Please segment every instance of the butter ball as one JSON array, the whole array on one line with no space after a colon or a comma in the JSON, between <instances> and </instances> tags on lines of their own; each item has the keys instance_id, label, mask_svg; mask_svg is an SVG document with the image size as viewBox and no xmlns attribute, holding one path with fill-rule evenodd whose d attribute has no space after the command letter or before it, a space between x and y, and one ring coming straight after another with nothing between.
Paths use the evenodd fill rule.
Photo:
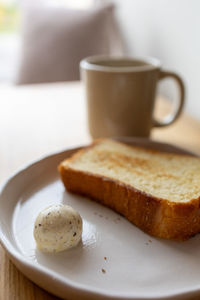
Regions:
<instances>
[{"instance_id":1,"label":"butter ball","mask_svg":"<svg viewBox=\"0 0 200 300\"><path fill-rule=\"evenodd\" d=\"M53 205L47 208L40 212L36 219L34 226L34 236L38 249L44 252L58 252L63 251L76 246L79 242L81 238L82 232L82 219L78 212L71 207L67 205L57 204L59 205Z\"/></svg>"}]
</instances>

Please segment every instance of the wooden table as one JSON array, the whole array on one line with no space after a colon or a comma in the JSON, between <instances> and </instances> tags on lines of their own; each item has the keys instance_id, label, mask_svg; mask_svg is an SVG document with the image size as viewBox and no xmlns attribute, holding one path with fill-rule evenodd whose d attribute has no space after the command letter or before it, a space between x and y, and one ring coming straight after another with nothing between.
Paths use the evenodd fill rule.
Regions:
<instances>
[{"instance_id":1,"label":"wooden table","mask_svg":"<svg viewBox=\"0 0 200 300\"><path fill-rule=\"evenodd\" d=\"M39 158L43 155L66 148L89 143L91 139L87 130L85 101L83 95L83 86L79 83L70 83L66 84L53 84L15 87L1 85L0 108L0 183L4 180L21 166ZM24 300L57 299L40 288L24 277L15 267L8 258L4 250L0 246L0 300ZM153 130L152 137L157 140L172 143L185 148L200 155L200 121L197 121L183 113L181 117L174 125L166 128ZM168 110L168 104L159 100L157 110L161 114L165 114Z\"/></svg>"}]
</instances>

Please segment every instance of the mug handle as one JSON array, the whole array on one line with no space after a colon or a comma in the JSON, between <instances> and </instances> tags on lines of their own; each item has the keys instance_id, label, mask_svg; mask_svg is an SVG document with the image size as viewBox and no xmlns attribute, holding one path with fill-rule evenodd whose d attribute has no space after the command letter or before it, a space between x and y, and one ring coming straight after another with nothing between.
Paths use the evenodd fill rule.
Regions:
<instances>
[{"instance_id":1,"label":"mug handle","mask_svg":"<svg viewBox=\"0 0 200 300\"><path fill-rule=\"evenodd\" d=\"M173 112L168 115L161 121L155 120L154 118L153 122L153 126L156 127L162 127L167 126L173 123L179 116L183 108L185 100L185 91L184 84L181 78L175 73L168 71L162 71L162 70L160 71L159 80L161 80L167 77L170 77L175 80L178 85L180 92L179 101L177 107L174 112Z\"/></svg>"}]
</instances>

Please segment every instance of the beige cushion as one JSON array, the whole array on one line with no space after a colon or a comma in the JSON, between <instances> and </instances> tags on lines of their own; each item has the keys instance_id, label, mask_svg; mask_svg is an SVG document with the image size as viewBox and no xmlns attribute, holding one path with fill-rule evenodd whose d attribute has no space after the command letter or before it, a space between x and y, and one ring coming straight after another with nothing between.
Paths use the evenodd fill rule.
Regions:
<instances>
[{"instance_id":1,"label":"beige cushion","mask_svg":"<svg viewBox=\"0 0 200 300\"><path fill-rule=\"evenodd\" d=\"M116 44L119 37L115 27L114 12L114 5L105 5L107 6L96 7L86 10L76 10L64 8L46 7L30 7L24 17L23 28L23 37L21 61L16 82L20 84L79 80L79 63L82 58L96 54L115 54L121 51Z\"/></svg>"}]
</instances>

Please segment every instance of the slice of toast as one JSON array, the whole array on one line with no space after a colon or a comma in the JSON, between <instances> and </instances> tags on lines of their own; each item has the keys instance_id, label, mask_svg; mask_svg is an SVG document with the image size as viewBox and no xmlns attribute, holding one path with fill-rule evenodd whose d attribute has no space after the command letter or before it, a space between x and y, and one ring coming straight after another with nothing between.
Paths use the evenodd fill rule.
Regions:
<instances>
[{"instance_id":1,"label":"slice of toast","mask_svg":"<svg viewBox=\"0 0 200 300\"><path fill-rule=\"evenodd\" d=\"M138 227L151 235L168 239L181 240L187 239L200 231L200 158L184 155L165 153L159 151L130 146L113 140L105 139L95 141L91 146L80 150L70 158L63 161L58 167L63 182L67 190L75 193L85 195L91 198L121 214Z\"/></svg>"}]
</instances>

